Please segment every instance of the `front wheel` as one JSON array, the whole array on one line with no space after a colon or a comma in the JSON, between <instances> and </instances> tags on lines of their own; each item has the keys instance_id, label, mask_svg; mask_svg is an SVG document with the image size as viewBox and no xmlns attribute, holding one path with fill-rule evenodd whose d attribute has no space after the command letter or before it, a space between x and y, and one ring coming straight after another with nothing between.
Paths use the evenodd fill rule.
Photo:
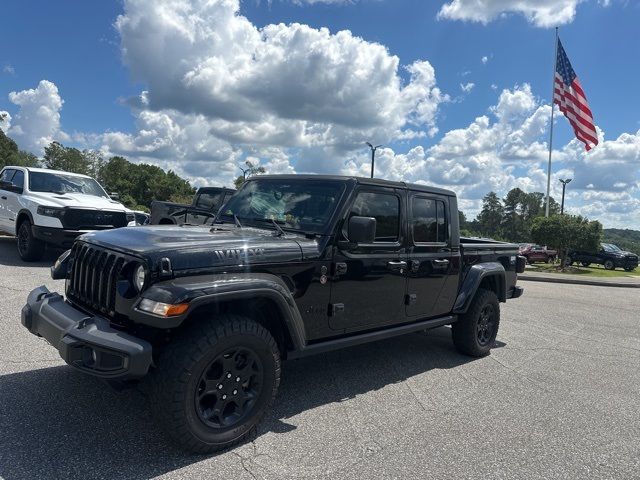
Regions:
<instances>
[{"instance_id":1,"label":"front wheel","mask_svg":"<svg viewBox=\"0 0 640 480\"><path fill-rule=\"evenodd\" d=\"M615 265L613 261L611 260L606 260L604 263L604 268L607 270L613 270L615 269Z\"/></svg>"},{"instance_id":2,"label":"front wheel","mask_svg":"<svg viewBox=\"0 0 640 480\"><path fill-rule=\"evenodd\" d=\"M479 289L476 294L467 312L459 317L458 321L452 324L452 336L453 342L458 351L467 355L476 357L480 357L488 355L495 342L498 331L500 319L500 311L498 299L494 292L486 289Z\"/></svg>"},{"instance_id":3,"label":"front wheel","mask_svg":"<svg viewBox=\"0 0 640 480\"><path fill-rule=\"evenodd\" d=\"M173 341L162 355L152 379L150 401L155 414L160 424L179 446L191 452L206 453L222 450L237 444L255 435L257 425L262 419L275 398L280 378L280 353L272 336L264 327L250 319L235 315L224 315L210 321L202 320L183 335Z\"/></svg>"},{"instance_id":4,"label":"front wheel","mask_svg":"<svg viewBox=\"0 0 640 480\"><path fill-rule=\"evenodd\" d=\"M27 261L38 261L43 257L45 246L44 242L37 239L33 236L31 224L29 220L24 220L19 226L17 234L17 242L18 252L22 260Z\"/></svg>"}]
</instances>

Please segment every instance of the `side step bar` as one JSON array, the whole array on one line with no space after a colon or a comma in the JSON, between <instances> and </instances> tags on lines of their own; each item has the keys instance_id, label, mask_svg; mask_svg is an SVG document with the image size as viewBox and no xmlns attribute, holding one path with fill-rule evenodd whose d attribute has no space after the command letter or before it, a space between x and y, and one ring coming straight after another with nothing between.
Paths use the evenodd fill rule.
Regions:
<instances>
[{"instance_id":1,"label":"side step bar","mask_svg":"<svg viewBox=\"0 0 640 480\"><path fill-rule=\"evenodd\" d=\"M289 359L295 359L361 344L398 336L422 330L436 328L445 325L451 324L457 321L457 316L452 315L448 316L432 319L385 329L327 341L315 344L307 345L304 349L296 351L290 352L287 357Z\"/></svg>"}]
</instances>

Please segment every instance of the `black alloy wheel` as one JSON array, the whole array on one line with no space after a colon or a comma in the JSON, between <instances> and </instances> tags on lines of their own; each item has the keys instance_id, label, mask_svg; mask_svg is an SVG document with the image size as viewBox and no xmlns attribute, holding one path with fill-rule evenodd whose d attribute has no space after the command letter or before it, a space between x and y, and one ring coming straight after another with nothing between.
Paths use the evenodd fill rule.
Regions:
<instances>
[{"instance_id":1,"label":"black alloy wheel","mask_svg":"<svg viewBox=\"0 0 640 480\"><path fill-rule=\"evenodd\" d=\"M499 302L496 293L490 290L479 288L476 293L466 313L460 315L457 321L452 324L452 339L457 350L464 354L475 357L481 357L489 354L491 349L495 344L500 322L500 311Z\"/></svg>"},{"instance_id":2,"label":"black alloy wheel","mask_svg":"<svg viewBox=\"0 0 640 480\"><path fill-rule=\"evenodd\" d=\"M206 453L227 449L256 435L258 425L273 402L280 382L280 352L277 344L269 331L255 320L235 314L225 313L209 318L197 318L186 328L173 338L159 357L157 364L149 379L149 399L158 423L180 447L191 452Z\"/></svg>"},{"instance_id":3,"label":"black alloy wheel","mask_svg":"<svg viewBox=\"0 0 640 480\"><path fill-rule=\"evenodd\" d=\"M615 269L615 265L613 261L611 260L606 260L604 263L604 268L607 270L613 270Z\"/></svg>"},{"instance_id":4,"label":"black alloy wheel","mask_svg":"<svg viewBox=\"0 0 640 480\"><path fill-rule=\"evenodd\" d=\"M480 316L477 322L477 336L479 345L483 347L490 345L495 340L494 332L496 324L495 311L492 304L489 303L484 305L480 312Z\"/></svg>"},{"instance_id":5,"label":"black alloy wheel","mask_svg":"<svg viewBox=\"0 0 640 480\"><path fill-rule=\"evenodd\" d=\"M214 359L201 375L196 387L195 399L196 405L196 410L201 421L210 427L219 429L231 427L243 421L251 412L261 391L263 382L263 370L262 363L258 355L251 348L237 347L226 351Z\"/></svg>"},{"instance_id":6,"label":"black alloy wheel","mask_svg":"<svg viewBox=\"0 0 640 480\"><path fill-rule=\"evenodd\" d=\"M23 261L36 261L41 259L44 253L45 247L44 243L34 237L31 228L31 224L28 220L24 220L18 228L17 237L17 247L19 255Z\"/></svg>"}]
</instances>

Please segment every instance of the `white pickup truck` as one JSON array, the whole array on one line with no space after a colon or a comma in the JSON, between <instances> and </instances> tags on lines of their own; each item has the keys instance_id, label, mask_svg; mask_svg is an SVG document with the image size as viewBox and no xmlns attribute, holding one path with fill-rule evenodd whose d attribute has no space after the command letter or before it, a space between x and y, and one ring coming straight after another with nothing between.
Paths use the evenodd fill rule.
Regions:
<instances>
[{"instance_id":1,"label":"white pickup truck","mask_svg":"<svg viewBox=\"0 0 640 480\"><path fill-rule=\"evenodd\" d=\"M35 261L41 258L47 245L63 248L70 248L75 238L85 232L136 225L134 213L108 195L98 182L89 176L60 171L27 167L7 166L0 173L0 231L17 237L18 254L24 261Z\"/></svg>"}]
</instances>

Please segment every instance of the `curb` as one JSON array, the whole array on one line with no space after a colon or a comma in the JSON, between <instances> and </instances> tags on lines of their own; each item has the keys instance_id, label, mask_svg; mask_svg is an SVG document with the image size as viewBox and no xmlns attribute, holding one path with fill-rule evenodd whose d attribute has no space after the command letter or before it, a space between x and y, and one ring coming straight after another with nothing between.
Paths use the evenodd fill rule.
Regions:
<instances>
[{"instance_id":1,"label":"curb","mask_svg":"<svg viewBox=\"0 0 640 480\"><path fill-rule=\"evenodd\" d=\"M630 288L640 288L640 282L633 283L629 282L603 281L583 279L554 278L546 276L525 275L517 277L519 281L530 281L552 283L557 283L583 285L613 287Z\"/></svg>"}]
</instances>

